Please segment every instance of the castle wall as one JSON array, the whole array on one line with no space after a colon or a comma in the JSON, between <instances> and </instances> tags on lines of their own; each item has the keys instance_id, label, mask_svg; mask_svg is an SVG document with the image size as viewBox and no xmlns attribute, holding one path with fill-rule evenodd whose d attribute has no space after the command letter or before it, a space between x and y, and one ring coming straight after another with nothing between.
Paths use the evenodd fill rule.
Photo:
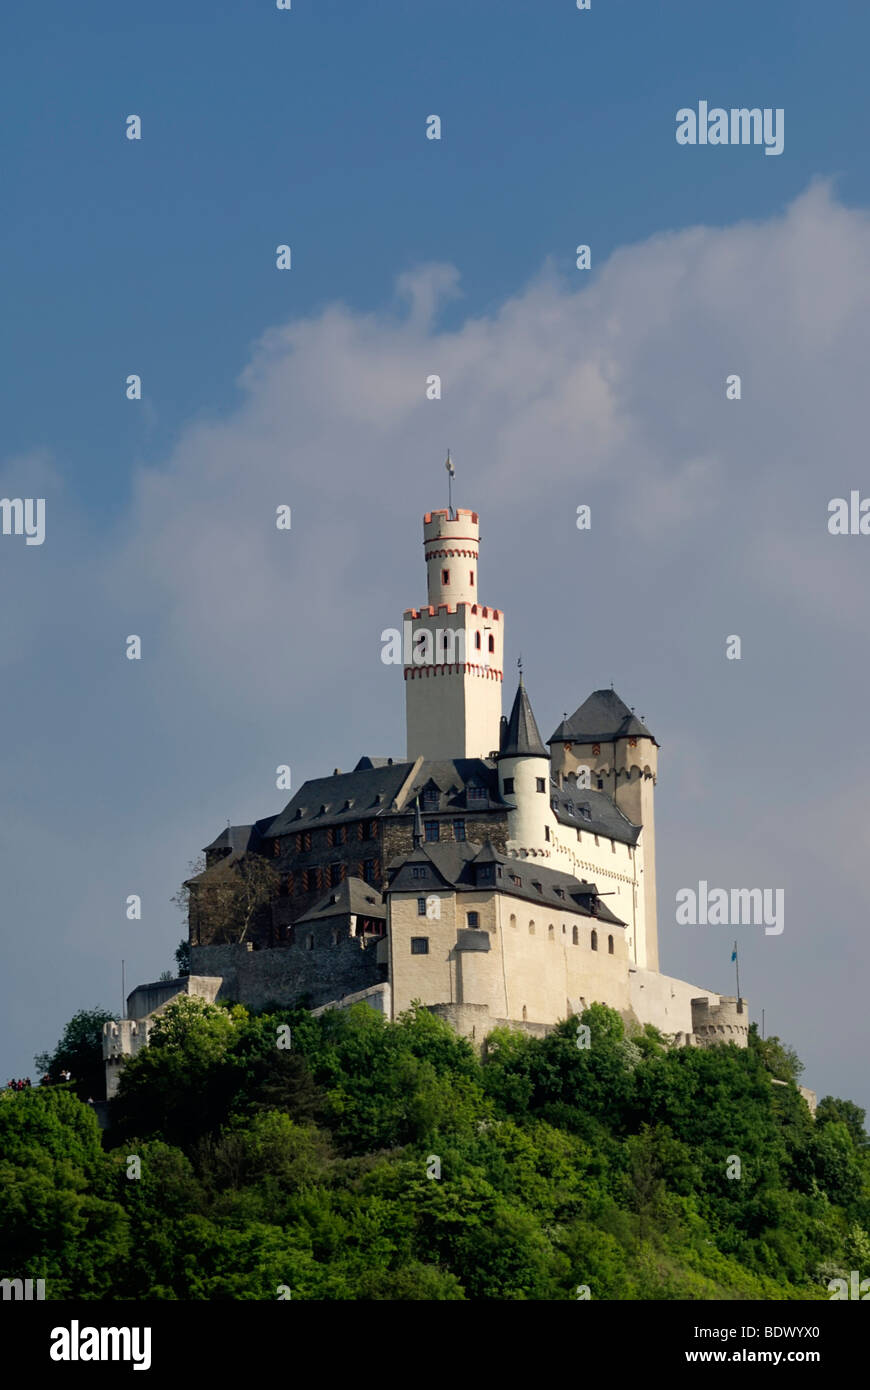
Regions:
<instances>
[{"instance_id":1,"label":"castle wall","mask_svg":"<svg viewBox=\"0 0 870 1390\"><path fill-rule=\"evenodd\" d=\"M441 919L418 916L415 896L395 893L390 898L390 942L394 1013L406 1008L417 998L429 1005L464 1005L485 1007L492 1018L551 1025L593 1002L603 1002L621 1011L629 1010L628 953L624 929L578 914L554 911L553 907L484 890L479 893L447 894L440 899ZM411 939L428 938L428 954L411 954ZM467 911L479 912L480 932L467 929ZM592 950L593 931L598 949ZM607 948L612 937L613 953Z\"/></svg>"},{"instance_id":2,"label":"castle wall","mask_svg":"<svg viewBox=\"0 0 870 1390\"><path fill-rule=\"evenodd\" d=\"M310 1007L314 1008L382 982L385 972L379 958L377 938L365 940L342 935L336 944L332 943L330 922L300 925L301 943L268 950L254 950L251 944L191 947L191 969L223 978L217 998L241 1002L255 1009L277 1002L288 1005L307 995ZM305 943L312 934L316 939L312 950Z\"/></svg>"}]
</instances>

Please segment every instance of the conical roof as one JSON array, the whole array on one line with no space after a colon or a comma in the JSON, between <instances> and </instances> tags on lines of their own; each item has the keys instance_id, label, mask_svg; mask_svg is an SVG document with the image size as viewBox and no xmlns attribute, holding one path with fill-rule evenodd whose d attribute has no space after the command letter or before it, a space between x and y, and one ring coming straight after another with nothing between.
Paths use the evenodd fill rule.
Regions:
<instances>
[{"instance_id":1,"label":"conical roof","mask_svg":"<svg viewBox=\"0 0 870 1390\"><path fill-rule=\"evenodd\" d=\"M503 731L500 757L531 756L549 758L549 753L542 741L521 675L511 714Z\"/></svg>"}]
</instances>

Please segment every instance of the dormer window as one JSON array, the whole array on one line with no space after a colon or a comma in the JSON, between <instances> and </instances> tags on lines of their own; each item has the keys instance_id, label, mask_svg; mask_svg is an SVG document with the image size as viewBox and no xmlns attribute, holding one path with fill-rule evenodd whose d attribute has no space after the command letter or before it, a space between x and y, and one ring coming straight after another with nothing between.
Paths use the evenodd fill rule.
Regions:
<instances>
[{"instance_id":1,"label":"dormer window","mask_svg":"<svg viewBox=\"0 0 870 1390\"><path fill-rule=\"evenodd\" d=\"M427 811L434 811L438 809L440 798L438 788L431 787L424 790L423 795L423 809Z\"/></svg>"},{"instance_id":2,"label":"dormer window","mask_svg":"<svg viewBox=\"0 0 870 1390\"><path fill-rule=\"evenodd\" d=\"M478 803L488 800L488 795L485 787L475 783L469 783L467 790L467 798L469 802L474 802Z\"/></svg>"}]
</instances>

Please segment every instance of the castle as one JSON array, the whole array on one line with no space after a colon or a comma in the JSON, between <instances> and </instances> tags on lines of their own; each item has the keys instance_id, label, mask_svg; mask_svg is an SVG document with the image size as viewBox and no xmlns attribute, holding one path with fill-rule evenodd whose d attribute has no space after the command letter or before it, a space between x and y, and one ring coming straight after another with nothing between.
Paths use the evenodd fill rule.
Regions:
<instances>
[{"instance_id":1,"label":"castle","mask_svg":"<svg viewBox=\"0 0 870 1390\"><path fill-rule=\"evenodd\" d=\"M631 1024L651 1023L681 1046L729 1040L745 1047L749 1031L746 1000L726 997L659 973L654 806L659 746L653 734L612 689L595 690L544 744L521 673L508 718L502 715L504 614L478 601L479 516L475 511L447 508L424 516L427 603L403 614L407 745L404 759L361 757L352 771L307 781L279 814L245 826L228 826L205 850L205 869L189 883L190 975L139 987L128 996L126 1018L103 1031L108 1095L114 1094L123 1061L146 1044L153 1017L182 993L258 1006L304 1003L314 1011L363 1001L392 1020L418 1000L478 1045L493 1027L507 1025L540 1035L597 1000L613 1007Z\"/></svg>"}]
</instances>

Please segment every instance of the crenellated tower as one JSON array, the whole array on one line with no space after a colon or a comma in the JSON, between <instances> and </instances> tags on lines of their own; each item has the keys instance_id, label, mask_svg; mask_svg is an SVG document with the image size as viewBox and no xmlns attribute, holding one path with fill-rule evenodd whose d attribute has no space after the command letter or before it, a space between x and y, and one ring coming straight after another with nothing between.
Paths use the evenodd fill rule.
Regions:
<instances>
[{"instance_id":1,"label":"crenellated tower","mask_svg":"<svg viewBox=\"0 0 870 1390\"><path fill-rule=\"evenodd\" d=\"M428 759L489 757L499 746L503 668L504 628L502 612L478 603L479 514L465 509L442 509L424 515L424 551L427 569L427 603L423 608L406 610L403 637L406 692L407 760L421 756Z\"/></svg>"}]
</instances>

